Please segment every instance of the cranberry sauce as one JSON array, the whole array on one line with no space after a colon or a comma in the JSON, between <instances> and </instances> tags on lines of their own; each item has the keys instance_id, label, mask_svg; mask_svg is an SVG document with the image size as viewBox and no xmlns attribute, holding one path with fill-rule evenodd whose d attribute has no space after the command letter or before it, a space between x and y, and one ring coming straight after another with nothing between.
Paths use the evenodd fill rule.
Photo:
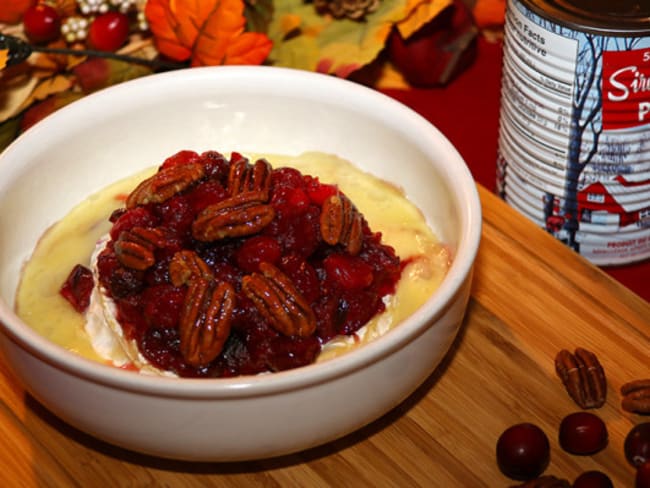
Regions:
<instances>
[{"instance_id":1,"label":"cranberry sauce","mask_svg":"<svg viewBox=\"0 0 650 488\"><path fill-rule=\"evenodd\" d=\"M203 210L229 197L229 177L231 166L245 158L234 152L229 159L214 150L200 154L190 151L181 151L165 161L158 171L180 165L203 165L201 176L170 196L118 210L111 217L111 239L98 258L99 282L116 302L118 319L127 337L136 340L142 354L154 365L186 377L226 377L295 368L315 361L322 344L339 334L351 335L377 314L384 310L383 296L394 292L402 267L392 248L381 243L381 235L372 231L361 215L361 248L353 254L343 243L327 244L322 237L320 220L324 201L333 195L342 195L337 187L320 183L318 179L290 168L270 169L267 204L273 207L273 218L253 234L222 238L208 242L198 240L192 232L192 224ZM235 306L229 319L229 334L219 355L207 364L190 365L181 353L179 323L187 293L187 284L174 284L169 271L172 258L179 250L192 250L205 262L217 281L229 283L235 291ZM315 332L309 336L287 335L279 332L242 289L242 278L260 270L260 263L270 263L286 275L312 311L316 321ZM165 238L155 246L153 263L142 269L124 266L115 250L119 237L135 228L155 229Z\"/></svg>"}]
</instances>

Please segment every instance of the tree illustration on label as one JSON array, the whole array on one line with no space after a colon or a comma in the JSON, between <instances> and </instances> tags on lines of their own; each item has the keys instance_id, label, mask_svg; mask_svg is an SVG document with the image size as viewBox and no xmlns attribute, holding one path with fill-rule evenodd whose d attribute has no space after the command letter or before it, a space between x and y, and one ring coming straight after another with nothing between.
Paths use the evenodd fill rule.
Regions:
<instances>
[{"instance_id":1,"label":"tree illustration on label","mask_svg":"<svg viewBox=\"0 0 650 488\"><path fill-rule=\"evenodd\" d=\"M581 217L581 202L585 200L616 201L607 189L609 185L598 185L599 195L581 195L586 189L595 190L584 175L585 168L590 164L607 165L611 168L608 180L615 181L625 174L634 171L633 162L627 159L637 153L635 146L642 145L637 132L641 126L650 124L650 49L634 49L644 39L638 38L609 38L581 33L580 38L571 118L569 151L567 157L567 173L563 213L565 220L563 227L568 245L577 250L579 246L575 239ZM607 206L603 205L603 210L619 214L621 221L630 221L625 217L626 209L620 205ZM637 134L635 140L625 136L630 133Z\"/></svg>"},{"instance_id":2,"label":"tree illustration on label","mask_svg":"<svg viewBox=\"0 0 650 488\"><path fill-rule=\"evenodd\" d=\"M581 173L593 158L597 151L599 139L603 129L602 122L602 99L599 87L602 76L602 66L601 61L606 40L602 38L585 35L585 42L579 47L574 88L573 107L570 126L569 146L565 187L564 212L565 221L563 227L566 232L567 244L578 251L579 246L575 239L579 225L578 216L578 184Z\"/></svg>"},{"instance_id":3,"label":"tree illustration on label","mask_svg":"<svg viewBox=\"0 0 650 488\"><path fill-rule=\"evenodd\" d=\"M550 30L576 40L577 50L566 159L566 174L563 198L554 205L547 205L545 211L548 229L576 251L580 250L579 239L575 239L581 221L589 222L594 211L607 212L618 215L620 224L635 224L635 216L626 215L629 211L616 200L617 195L610 194L611 184L594 185L594 181L620 182L625 175L634 172L635 156L643 152L642 148L650 139L650 50L647 39L630 37L626 38L605 37L587 33L580 33L550 23L545 26ZM639 131L642 126L648 126L647 136L639 138ZM627 191L625 185L620 185L620 192ZM589 165L592 169L588 175L585 171ZM548 200L554 200L549 193Z\"/></svg>"}]
</instances>

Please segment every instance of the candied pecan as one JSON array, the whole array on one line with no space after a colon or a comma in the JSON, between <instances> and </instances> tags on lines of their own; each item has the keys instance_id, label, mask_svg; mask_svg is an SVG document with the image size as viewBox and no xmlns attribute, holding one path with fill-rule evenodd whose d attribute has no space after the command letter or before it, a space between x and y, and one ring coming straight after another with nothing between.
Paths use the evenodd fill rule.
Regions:
<instances>
[{"instance_id":1,"label":"candied pecan","mask_svg":"<svg viewBox=\"0 0 650 488\"><path fill-rule=\"evenodd\" d=\"M159 247L163 247L166 241L163 231L154 228L135 227L130 230L122 232L117 240L114 244L114 250L117 257L121 264L126 267L138 270L144 270L152 266L155 262L154 250Z\"/></svg>"},{"instance_id":2,"label":"candied pecan","mask_svg":"<svg viewBox=\"0 0 650 488\"><path fill-rule=\"evenodd\" d=\"M200 278L211 281L213 274L209 266L194 251L188 250L182 250L175 253L170 262L169 269L170 280L174 286L180 286L189 283L191 279Z\"/></svg>"},{"instance_id":3,"label":"candied pecan","mask_svg":"<svg viewBox=\"0 0 650 488\"><path fill-rule=\"evenodd\" d=\"M210 281L198 277L189 283L187 294L185 298L179 322L180 350L186 362L195 367L205 366L215 359L221 352L230 332L232 318L235 307L236 297L234 288L230 283Z\"/></svg>"},{"instance_id":4,"label":"candied pecan","mask_svg":"<svg viewBox=\"0 0 650 488\"><path fill-rule=\"evenodd\" d=\"M623 384L620 389L622 397L622 408L626 411L645 415L650 414L650 379L639 379Z\"/></svg>"},{"instance_id":5,"label":"candied pecan","mask_svg":"<svg viewBox=\"0 0 650 488\"><path fill-rule=\"evenodd\" d=\"M167 167L160 170L155 174L141 182L128 196L126 202L126 208L130 209L138 205L144 205L150 203L160 203L165 201L186 189L205 176L205 169L203 165L199 163L190 163L188 164L176 165Z\"/></svg>"},{"instance_id":6,"label":"candied pecan","mask_svg":"<svg viewBox=\"0 0 650 488\"><path fill-rule=\"evenodd\" d=\"M316 326L316 318L309 304L295 287L289 278L274 266L266 262L262 262L259 266L260 273L255 273L245 276L242 280L242 288L244 293L254 304L256 308L274 329L287 336L294 336L307 337L314 333Z\"/></svg>"},{"instance_id":7,"label":"candied pecan","mask_svg":"<svg viewBox=\"0 0 650 488\"><path fill-rule=\"evenodd\" d=\"M578 406L585 409L602 407L606 399L607 385L604 370L595 354L583 348L577 348L573 355L567 350L560 350L555 359L555 365L556 373L562 381L568 393Z\"/></svg>"},{"instance_id":8,"label":"candied pecan","mask_svg":"<svg viewBox=\"0 0 650 488\"><path fill-rule=\"evenodd\" d=\"M330 245L342 244L350 254L355 255L360 252L363 240L362 227L362 217L350 200L342 194L337 194L329 197L323 202L320 219L320 229L323 240Z\"/></svg>"},{"instance_id":9,"label":"candied pecan","mask_svg":"<svg viewBox=\"0 0 650 488\"><path fill-rule=\"evenodd\" d=\"M268 202L270 189L272 168L269 162L264 159L259 159L252 166L245 157L233 162L230 168L227 186L228 191L231 196L251 191L258 192L262 195L262 202Z\"/></svg>"},{"instance_id":10,"label":"candied pecan","mask_svg":"<svg viewBox=\"0 0 650 488\"><path fill-rule=\"evenodd\" d=\"M570 488L571 486L568 480L559 478L553 475L544 475L537 478L530 480L524 482L523 484L515 485L511 488Z\"/></svg>"},{"instance_id":11,"label":"candied pecan","mask_svg":"<svg viewBox=\"0 0 650 488\"><path fill-rule=\"evenodd\" d=\"M194 238L200 241L208 242L230 237L241 237L256 234L272 221L275 215L275 211L271 205L263 203L261 192L244 192L228 198L207 207L199 214L192 224L192 234Z\"/></svg>"}]
</instances>

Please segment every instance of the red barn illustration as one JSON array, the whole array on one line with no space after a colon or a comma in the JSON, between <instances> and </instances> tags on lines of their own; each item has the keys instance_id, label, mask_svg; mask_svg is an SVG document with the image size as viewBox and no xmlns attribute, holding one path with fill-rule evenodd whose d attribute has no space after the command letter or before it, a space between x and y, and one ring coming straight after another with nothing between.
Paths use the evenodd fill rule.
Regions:
<instances>
[{"instance_id":1,"label":"red barn illustration","mask_svg":"<svg viewBox=\"0 0 650 488\"><path fill-rule=\"evenodd\" d=\"M650 179L636 181L628 180L621 174L610 180L594 182L587 185L577 192L578 209L577 222L590 222L594 220L594 214L610 214L618 216L619 228L634 225L640 228L650 227ZM546 229L551 232L558 232L571 216L559 214L561 206L557 200L553 202L553 214L546 217Z\"/></svg>"}]
</instances>

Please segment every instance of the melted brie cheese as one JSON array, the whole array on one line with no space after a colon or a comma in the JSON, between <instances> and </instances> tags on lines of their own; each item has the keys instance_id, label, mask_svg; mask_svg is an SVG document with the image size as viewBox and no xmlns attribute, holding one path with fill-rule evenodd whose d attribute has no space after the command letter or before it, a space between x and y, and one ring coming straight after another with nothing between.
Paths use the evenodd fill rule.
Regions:
<instances>
[{"instance_id":1,"label":"melted brie cheese","mask_svg":"<svg viewBox=\"0 0 650 488\"><path fill-rule=\"evenodd\" d=\"M84 329L93 348L98 355L118 367L133 367L146 374L163 375L175 377L175 373L162 370L150 364L148 360L141 354L135 340L125 338L123 330L117 319L117 307L114 301L99 283L99 273L97 267L97 258L110 239L107 234L99 240L92 255L90 264L93 275L94 285L89 304L84 316L85 320Z\"/></svg>"},{"instance_id":2,"label":"melted brie cheese","mask_svg":"<svg viewBox=\"0 0 650 488\"><path fill-rule=\"evenodd\" d=\"M96 257L107 242L106 234L110 227L107 217L114 209L122 206L125 197L138 183L156 170L152 169L119 182L91 197L77 207L45 233L27 264L17 293L16 310L23 320L53 342L89 358L110 363L118 367L135 368L146 374L174 375L152 366L140 353L135 342L125 338L115 315L115 304L97 283ZM408 261L394 294L383 298L386 309L353 335L337 337L324 345L318 361L329 359L382 335L410 315L427 300L439 285L448 269L450 258L447 248L438 241L418 209L404 197L403 192L394 186L358 169L351 164L335 156L313 152L294 157L265 155L249 155L252 161L264 156L274 167L291 166L306 174L317 176L322 183L335 183L364 215L373 231L382 233L382 242L393 247L400 258ZM87 312L83 315L74 311L58 292L68 273L78 263L91 267L96 283Z\"/></svg>"}]
</instances>

